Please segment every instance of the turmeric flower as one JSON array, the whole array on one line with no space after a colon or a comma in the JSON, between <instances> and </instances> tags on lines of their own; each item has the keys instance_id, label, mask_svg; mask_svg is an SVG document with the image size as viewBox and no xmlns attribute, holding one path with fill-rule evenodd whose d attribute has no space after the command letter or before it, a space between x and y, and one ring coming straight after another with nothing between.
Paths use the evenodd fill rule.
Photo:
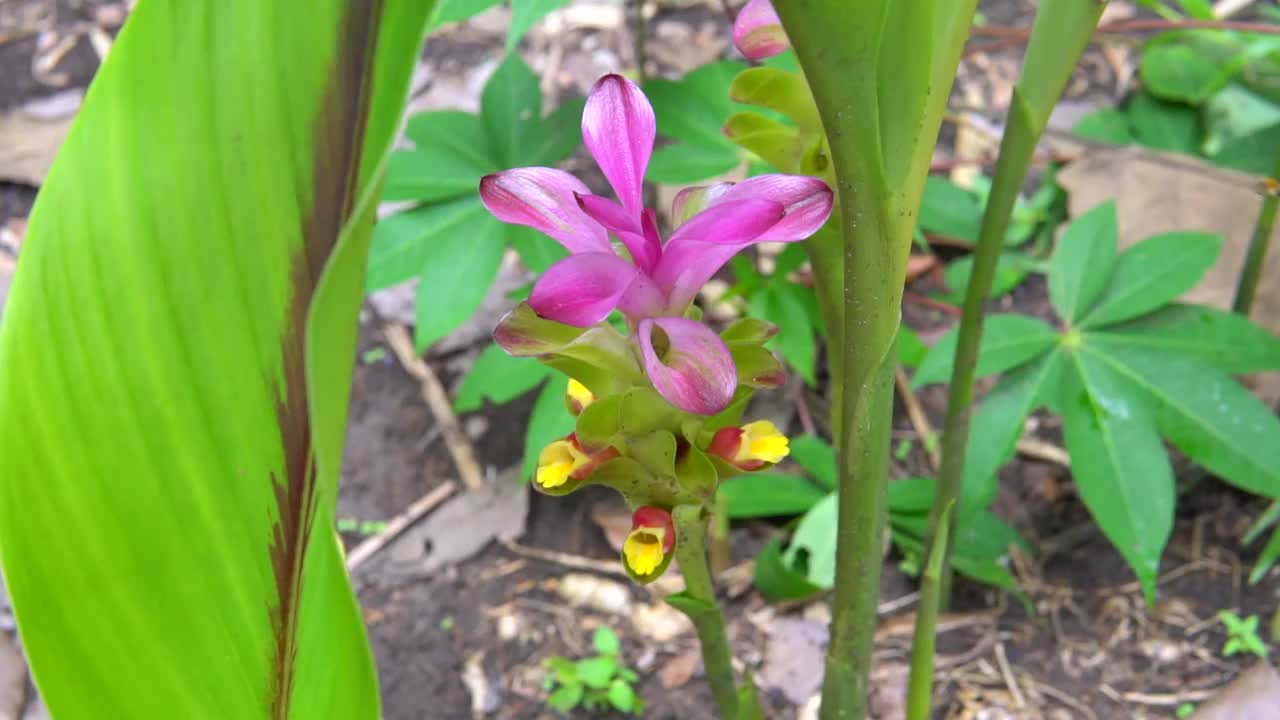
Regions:
<instances>
[{"instance_id":1,"label":"turmeric flower","mask_svg":"<svg viewBox=\"0 0 1280 720\"><path fill-rule=\"evenodd\" d=\"M483 177L479 191L486 208L501 221L536 228L562 244L571 254L548 269L537 281L527 302L539 316L581 329L603 321L615 308L626 317L652 385L671 404L690 413L711 415L727 407L737 386L736 370L727 346L709 327L683 316L701 286L740 250L756 242L793 242L808 237L824 223L832 210L833 194L823 180L805 176L761 175L736 184L730 183L684 189L675 199L673 234L665 242L658 231L655 211L643 205L642 188L656 133L654 110L640 89L627 78L611 74L599 79L588 97L582 120L583 141L616 194L617 201L595 195L577 178L559 169L532 167L510 169Z\"/></svg>"}]
</instances>

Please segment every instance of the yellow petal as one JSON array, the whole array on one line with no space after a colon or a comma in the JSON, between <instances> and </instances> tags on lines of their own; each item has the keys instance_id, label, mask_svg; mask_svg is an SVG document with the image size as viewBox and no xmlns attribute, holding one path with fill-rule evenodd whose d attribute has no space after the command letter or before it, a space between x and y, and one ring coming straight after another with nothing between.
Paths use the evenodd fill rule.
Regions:
<instances>
[{"instance_id":1,"label":"yellow petal","mask_svg":"<svg viewBox=\"0 0 1280 720\"><path fill-rule=\"evenodd\" d=\"M789 454L789 441L771 421L761 420L744 425L742 429L742 439L738 454L738 460L758 460L770 463L776 463Z\"/></svg>"},{"instance_id":2,"label":"yellow petal","mask_svg":"<svg viewBox=\"0 0 1280 720\"><path fill-rule=\"evenodd\" d=\"M570 378L568 382L566 393L570 400L578 406L579 411L592 403L595 399L594 394L584 385L575 379Z\"/></svg>"},{"instance_id":3,"label":"yellow petal","mask_svg":"<svg viewBox=\"0 0 1280 720\"><path fill-rule=\"evenodd\" d=\"M573 472L590 460L587 456L566 440L558 440L546 446L540 453L535 480L538 484L546 488L552 488L560 486L566 483Z\"/></svg>"},{"instance_id":4,"label":"yellow petal","mask_svg":"<svg viewBox=\"0 0 1280 720\"><path fill-rule=\"evenodd\" d=\"M639 528L631 532L624 543L623 553L629 567L637 576L645 576L653 574L662 563L664 556L662 545L662 530L653 528Z\"/></svg>"}]
</instances>

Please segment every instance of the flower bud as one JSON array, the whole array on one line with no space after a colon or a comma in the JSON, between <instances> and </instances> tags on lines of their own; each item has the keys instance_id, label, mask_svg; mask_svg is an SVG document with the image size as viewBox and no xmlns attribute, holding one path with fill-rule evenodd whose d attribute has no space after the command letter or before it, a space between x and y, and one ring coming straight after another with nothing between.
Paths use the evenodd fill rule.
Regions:
<instances>
[{"instance_id":1,"label":"flower bud","mask_svg":"<svg viewBox=\"0 0 1280 720\"><path fill-rule=\"evenodd\" d=\"M633 513L632 529L624 542L622 550L623 561L630 574L638 581L645 582L655 579L662 574L670 563L672 551L676 541L676 534L671 514L666 510L651 506L642 506Z\"/></svg>"},{"instance_id":2,"label":"flower bud","mask_svg":"<svg viewBox=\"0 0 1280 720\"><path fill-rule=\"evenodd\" d=\"M588 406L595 400L595 396L590 389L575 379L570 378L567 386L565 398L566 407L572 415L577 416Z\"/></svg>"},{"instance_id":3,"label":"flower bud","mask_svg":"<svg viewBox=\"0 0 1280 720\"><path fill-rule=\"evenodd\" d=\"M771 421L759 420L740 427L724 428L716 432L708 448L707 452L724 460L740 470L749 471L757 470L773 465L789 454L789 441Z\"/></svg>"}]
</instances>

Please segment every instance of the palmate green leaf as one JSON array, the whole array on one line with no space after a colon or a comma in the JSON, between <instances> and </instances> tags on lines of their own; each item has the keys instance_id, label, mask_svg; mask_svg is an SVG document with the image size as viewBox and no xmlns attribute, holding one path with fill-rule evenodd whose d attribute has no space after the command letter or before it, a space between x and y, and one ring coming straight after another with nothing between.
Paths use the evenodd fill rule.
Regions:
<instances>
[{"instance_id":1,"label":"palmate green leaf","mask_svg":"<svg viewBox=\"0 0 1280 720\"><path fill-rule=\"evenodd\" d=\"M828 490L835 489L837 482L836 458L834 449L822 438L812 435L801 435L790 439L790 459L807 471L811 477Z\"/></svg>"},{"instance_id":2,"label":"palmate green leaf","mask_svg":"<svg viewBox=\"0 0 1280 720\"><path fill-rule=\"evenodd\" d=\"M820 587L814 585L808 581L805 574L789 566L784 556L780 537L774 537L765 544L757 555L753 577L753 584L765 597L774 602L810 597L822 591Z\"/></svg>"},{"instance_id":3,"label":"palmate green leaf","mask_svg":"<svg viewBox=\"0 0 1280 720\"><path fill-rule=\"evenodd\" d=\"M409 119L405 133L416 145L414 149L395 151L389 161L382 200L391 201L415 200L420 201L446 200L476 193L479 177L501 169L490 157L487 137L476 116L460 111L437 111L419 114Z\"/></svg>"},{"instance_id":4,"label":"palmate green leaf","mask_svg":"<svg viewBox=\"0 0 1280 720\"><path fill-rule=\"evenodd\" d=\"M919 212L919 226L928 232L972 243L976 243L983 213L983 209L977 197L971 192L941 177L929 176L926 181Z\"/></svg>"},{"instance_id":5,"label":"palmate green leaf","mask_svg":"<svg viewBox=\"0 0 1280 720\"><path fill-rule=\"evenodd\" d=\"M1126 108L1134 138L1138 143L1159 150L1173 151L1193 155L1199 155L1200 120L1197 111L1189 106L1163 101L1145 92L1138 92L1130 101Z\"/></svg>"},{"instance_id":6,"label":"palmate green leaf","mask_svg":"<svg viewBox=\"0 0 1280 720\"><path fill-rule=\"evenodd\" d=\"M435 11L430 17L428 32L446 24L466 20L500 3L503 0L440 0L436 4Z\"/></svg>"},{"instance_id":7,"label":"palmate green leaf","mask_svg":"<svg viewBox=\"0 0 1280 720\"><path fill-rule=\"evenodd\" d=\"M1083 328L1104 326L1141 316L1165 305L1195 285L1216 259L1222 243L1221 237L1211 233L1187 232L1169 232L1150 237L1132 246L1118 256L1108 283L1093 308L1078 324Z\"/></svg>"},{"instance_id":8,"label":"palmate green leaf","mask_svg":"<svg viewBox=\"0 0 1280 720\"><path fill-rule=\"evenodd\" d=\"M831 588L834 582L837 517L837 498L835 493L830 493L812 507L801 517L789 546L783 556L787 566L796 567L800 561L800 552L804 552L807 565L807 581L821 588Z\"/></svg>"},{"instance_id":9,"label":"palmate green leaf","mask_svg":"<svg viewBox=\"0 0 1280 720\"><path fill-rule=\"evenodd\" d=\"M1155 422L1164 436L1190 458L1234 485L1254 494L1280 499L1280 419L1255 396L1225 374L1195 361L1146 350L1109 344L1104 333L1096 337L1086 334L1085 351L1131 384L1135 395L1145 395L1153 406Z\"/></svg>"},{"instance_id":10,"label":"palmate green leaf","mask_svg":"<svg viewBox=\"0 0 1280 720\"><path fill-rule=\"evenodd\" d=\"M1079 119L1071 131L1079 137L1115 145L1125 145L1134 142L1128 115L1124 111L1113 108L1102 108L1088 113Z\"/></svg>"},{"instance_id":11,"label":"palmate green leaf","mask_svg":"<svg viewBox=\"0 0 1280 720\"><path fill-rule=\"evenodd\" d=\"M814 330L804 304L803 295L808 291L800 286L780 278L775 278L760 291L752 296L750 303L752 315L767 320L778 327L778 333L770 343L809 385L816 386L816 340Z\"/></svg>"},{"instance_id":12,"label":"palmate green leaf","mask_svg":"<svg viewBox=\"0 0 1280 720\"><path fill-rule=\"evenodd\" d=\"M564 396L567 379L561 372L553 372L536 399L525 436L525 450L521 478L529 479L536 468L538 456L544 447L554 441L565 437L574 431L575 419L568 411L565 405Z\"/></svg>"},{"instance_id":13,"label":"palmate green leaf","mask_svg":"<svg viewBox=\"0 0 1280 720\"><path fill-rule=\"evenodd\" d=\"M533 389L553 372L550 368L530 358L513 357L495 343L483 350L464 378L456 396L454 405L457 412L467 412L479 409L485 397L495 404L504 404Z\"/></svg>"},{"instance_id":14,"label":"palmate green leaf","mask_svg":"<svg viewBox=\"0 0 1280 720\"><path fill-rule=\"evenodd\" d=\"M98 74L37 202L0 333L0 478L0 556L28 656L48 710L57 718L378 718L377 684L363 628L334 534L333 521L364 266L383 163L395 130L431 2L318 0L308 4L304 23L277 3L258 0L139 2Z\"/></svg>"},{"instance_id":15,"label":"palmate green leaf","mask_svg":"<svg viewBox=\"0 0 1280 720\"><path fill-rule=\"evenodd\" d=\"M1265 176L1269 175L1273 166L1273 161L1280 149L1280 122L1261 129L1227 143L1209 158L1217 165Z\"/></svg>"},{"instance_id":16,"label":"palmate green leaf","mask_svg":"<svg viewBox=\"0 0 1280 720\"><path fill-rule=\"evenodd\" d=\"M505 226L494 222L477 223L475 233L452 233L431 238L421 243L425 263L418 277L415 298L414 341L419 353L466 321L481 304L494 280L501 264L506 244Z\"/></svg>"},{"instance_id":17,"label":"palmate green leaf","mask_svg":"<svg viewBox=\"0 0 1280 720\"><path fill-rule=\"evenodd\" d=\"M1105 338L1105 342L1118 353L1124 348L1138 348L1190 358L1228 373L1239 374L1263 370L1280 369L1280 339L1238 314L1203 306L1174 304L1122 324L1108 326L1099 333L1091 333L1090 338Z\"/></svg>"},{"instance_id":18,"label":"palmate green leaf","mask_svg":"<svg viewBox=\"0 0 1280 720\"><path fill-rule=\"evenodd\" d=\"M1107 285L1114 266L1118 236L1118 222L1115 203L1110 201L1094 208L1072 221L1061 235L1051 260L1048 273L1049 295L1055 310L1066 322L1078 321L1090 308Z\"/></svg>"},{"instance_id":19,"label":"palmate green leaf","mask_svg":"<svg viewBox=\"0 0 1280 720\"><path fill-rule=\"evenodd\" d=\"M1003 252L998 259L989 297L999 297L1010 292L1023 282L1035 266L1035 262L1024 254L1017 252ZM963 304L974 262L972 254L952 261L947 264L944 275L949 292L936 294L939 300L955 305Z\"/></svg>"},{"instance_id":20,"label":"palmate green leaf","mask_svg":"<svg viewBox=\"0 0 1280 720\"><path fill-rule=\"evenodd\" d=\"M381 219L375 227L369 256L366 286L370 291L387 287L417 276L423 271L429 258L439 253L434 243L454 240L463 244L473 236L489 237L502 231L503 225L490 215L475 194L441 203L426 205Z\"/></svg>"},{"instance_id":21,"label":"palmate green leaf","mask_svg":"<svg viewBox=\"0 0 1280 720\"><path fill-rule=\"evenodd\" d=\"M1245 138L1280 122L1280 105L1252 91L1239 82L1233 82L1214 94L1203 106L1206 129L1204 150L1211 158L1219 154L1228 143Z\"/></svg>"},{"instance_id":22,"label":"palmate green leaf","mask_svg":"<svg viewBox=\"0 0 1280 720\"><path fill-rule=\"evenodd\" d=\"M965 465L958 514L962 518L989 506L998 493L998 470L1013 454L1018 440L1022 435L1026 417L1057 391L1059 376L1063 363L1063 354L1054 351L1031 363L1008 372L983 399L973 416L965 457Z\"/></svg>"},{"instance_id":23,"label":"palmate green leaf","mask_svg":"<svg viewBox=\"0 0 1280 720\"><path fill-rule=\"evenodd\" d=\"M976 376L981 377L1001 372L1028 362L1054 345L1058 337L1055 330L1038 319L1031 316L1018 314L994 314L984 318L984 328L979 347ZM912 378L913 387L946 381L951 375L959 330L954 328L938 339Z\"/></svg>"},{"instance_id":24,"label":"palmate green leaf","mask_svg":"<svg viewBox=\"0 0 1280 720\"><path fill-rule=\"evenodd\" d=\"M748 109L732 102L726 92L736 75L747 68L740 63L725 61L705 65L689 73L679 81L656 79L645 83L644 90L655 110L659 135L677 142L655 152L647 174L651 181L672 184L684 184L706 179L730 171L742 162L741 152L722 132L722 125L736 110Z\"/></svg>"},{"instance_id":25,"label":"palmate green leaf","mask_svg":"<svg viewBox=\"0 0 1280 720\"><path fill-rule=\"evenodd\" d=\"M535 24L551 12L567 4L569 0L512 0L512 11L505 48L507 53L511 54L519 45L521 39Z\"/></svg>"},{"instance_id":26,"label":"palmate green leaf","mask_svg":"<svg viewBox=\"0 0 1280 720\"><path fill-rule=\"evenodd\" d=\"M826 490L802 477L780 473L759 473L734 477L722 483L719 490L725 500L729 518L749 518L791 515L803 513L828 494Z\"/></svg>"},{"instance_id":27,"label":"palmate green leaf","mask_svg":"<svg viewBox=\"0 0 1280 720\"><path fill-rule=\"evenodd\" d=\"M1066 447L1072 459L1072 472L1079 494L1098 525L1134 571L1150 604L1154 599L1154 590L1160 557L1172 530L1175 493L1172 469L1145 399L1130 391L1124 378L1089 352L1074 352L1069 356L1062 377L1060 401Z\"/></svg>"}]
</instances>

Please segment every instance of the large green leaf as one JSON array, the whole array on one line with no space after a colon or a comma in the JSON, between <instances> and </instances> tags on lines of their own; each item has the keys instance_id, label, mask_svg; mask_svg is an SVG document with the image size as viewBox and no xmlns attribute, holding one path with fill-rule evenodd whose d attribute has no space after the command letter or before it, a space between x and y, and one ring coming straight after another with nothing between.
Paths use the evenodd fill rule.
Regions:
<instances>
[{"instance_id":1,"label":"large green leaf","mask_svg":"<svg viewBox=\"0 0 1280 720\"><path fill-rule=\"evenodd\" d=\"M805 512L828 493L805 478L781 473L761 473L739 476L728 480L721 484L719 491L725 499L729 517L742 518L792 515Z\"/></svg>"},{"instance_id":2,"label":"large green leaf","mask_svg":"<svg viewBox=\"0 0 1280 720\"><path fill-rule=\"evenodd\" d=\"M1163 434L1189 457L1233 484L1256 494L1280 499L1280 419L1256 397L1224 373L1194 361L1148 350L1110 346L1102 336L1097 343L1087 339L1085 348L1152 400L1155 410L1156 423Z\"/></svg>"},{"instance_id":3,"label":"large green leaf","mask_svg":"<svg viewBox=\"0 0 1280 720\"><path fill-rule=\"evenodd\" d=\"M1118 238L1118 222L1115 203L1110 201L1094 208L1074 220L1062 233L1050 262L1048 277L1050 299L1057 313L1067 322L1073 322L1081 318L1088 311L1107 285L1114 265Z\"/></svg>"},{"instance_id":4,"label":"large green leaf","mask_svg":"<svg viewBox=\"0 0 1280 720\"><path fill-rule=\"evenodd\" d=\"M1169 232L1148 238L1127 249L1118 258L1108 283L1094 307L1080 323L1081 327L1095 327L1112 324L1143 315L1168 303L1195 285L1216 259L1221 246L1221 237L1210 233L1188 232Z\"/></svg>"},{"instance_id":5,"label":"large green leaf","mask_svg":"<svg viewBox=\"0 0 1280 720\"><path fill-rule=\"evenodd\" d=\"M1130 101L1126 109L1134 139L1139 143L1156 149L1197 155L1199 150L1200 121L1196 109L1189 106L1163 101L1145 92L1139 92Z\"/></svg>"},{"instance_id":6,"label":"large green leaf","mask_svg":"<svg viewBox=\"0 0 1280 720\"><path fill-rule=\"evenodd\" d=\"M1034 362L1015 369L1005 375L982 401L972 418L966 453L963 486L958 514L961 519L988 506L998 492L997 474L1001 466L1011 457L1022 434L1026 417L1037 407L1046 402L1046 396L1055 391L1062 364L1062 353L1054 352Z\"/></svg>"},{"instance_id":7,"label":"large green leaf","mask_svg":"<svg viewBox=\"0 0 1280 720\"><path fill-rule=\"evenodd\" d=\"M1111 346L1125 346L1175 354L1191 358L1229 373L1247 373L1261 370L1280 369L1280 340L1241 315L1203 306L1174 304L1122 324L1109 326L1102 331L1089 333L1091 338L1103 338ZM1099 340L1091 339L1095 345Z\"/></svg>"},{"instance_id":8,"label":"large green leaf","mask_svg":"<svg viewBox=\"0 0 1280 720\"><path fill-rule=\"evenodd\" d=\"M1154 601L1154 585L1162 552L1172 530L1175 493L1172 469L1145 399L1128 388L1124 379L1089 353L1076 352L1070 354L1063 377L1060 400L1066 447L1072 459L1072 472L1079 494L1102 531L1131 566L1142 585L1149 602Z\"/></svg>"},{"instance_id":9,"label":"large green leaf","mask_svg":"<svg viewBox=\"0 0 1280 720\"><path fill-rule=\"evenodd\" d=\"M1024 364L1050 348L1057 340L1057 332L1043 322L1031 316L1016 314L995 314L984 319L984 328L980 342L976 373L978 377L994 374ZM947 380L951 376L959 330L953 329L942 336L930 350L914 376L912 384L917 387Z\"/></svg>"},{"instance_id":10,"label":"large green leaf","mask_svg":"<svg viewBox=\"0 0 1280 720\"><path fill-rule=\"evenodd\" d=\"M816 386L816 340L813 328L804 305L804 294L811 291L781 278L775 278L759 292L752 296L750 304L753 315L769 321L778 327L778 333L770 343L809 385Z\"/></svg>"},{"instance_id":11,"label":"large green leaf","mask_svg":"<svg viewBox=\"0 0 1280 720\"><path fill-rule=\"evenodd\" d=\"M0 553L27 654L49 710L57 718L378 718L377 685L366 639L332 526L364 268L377 191L431 2L319 0L307 4L305 22L283 3L258 0L139 2L102 68L39 196L0 333Z\"/></svg>"},{"instance_id":12,"label":"large green leaf","mask_svg":"<svg viewBox=\"0 0 1280 720\"><path fill-rule=\"evenodd\" d=\"M689 73L679 81L659 79L647 81L644 89L655 110L659 135L676 141L677 145L657 150L647 176L653 181L667 183L686 183L706 179L726 172L741 164L742 152L722 133L722 126L735 111L746 108L731 101L726 91L736 75L747 68L743 64L725 61L706 65Z\"/></svg>"},{"instance_id":13,"label":"large green leaf","mask_svg":"<svg viewBox=\"0 0 1280 720\"><path fill-rule=\"evenodd\" d=\"M484 398L489 398L494 404L504 404L531 390L553 372L550 368L530 358L513 357L494 343L484 350L463 379L455 400L455 409L461 413L480 409Z\"/></svg>"}]
</instances>

